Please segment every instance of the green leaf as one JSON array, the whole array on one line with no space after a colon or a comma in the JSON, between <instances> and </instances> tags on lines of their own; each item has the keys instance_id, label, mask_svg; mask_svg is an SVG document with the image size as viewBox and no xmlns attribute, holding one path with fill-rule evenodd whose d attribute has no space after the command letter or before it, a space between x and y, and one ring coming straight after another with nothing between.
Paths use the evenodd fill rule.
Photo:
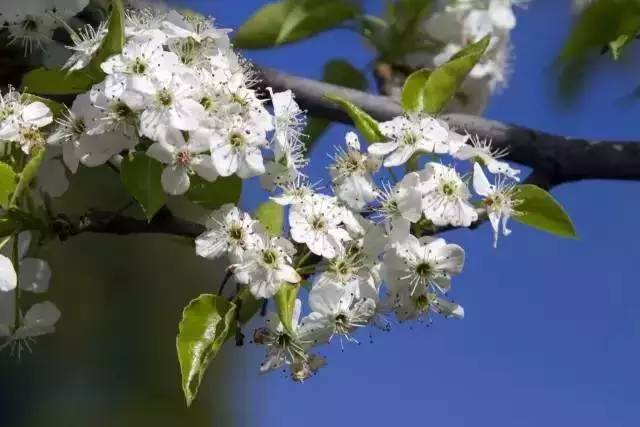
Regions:
<instances>
[{"instance_id":1,"label":"green leaf","mask_svg":"<svg viewBox=\"0 0 640 427\"><path fill-rule=\"evenodd\" d=\"M17 178L15 173L11 167L7 163L0 162L0 207L6 210L9 206L10 202L10 197L14 192L16 188L17 184Z\"/></svg>"},{"instance_id":2,"label":"green leaf","mask_svg":"<svg viewBox=\"0 0 640 427\"><path fill-rule=\"evenodd\" d=\"M618 60L620 57L625 46L629 43L634 40L635 37L629 34L623 34L609 44L610 49L611 49L614 60Z\"/></svg>"},{"instance_id":3,"label":"green leaf","mask_svg":"<svg viewBox=\"0 0 640 427\"><path fill-rule=\"evenodd\" d=\"M182 387L188 407L189 407L197 395L200 384L205 371L210 362L216 355L227 337L229 329L234 323L236 306L223 297L209 294L203 294L190 302L183 312L176 343L182 378Z\"/></svg>"},{"instance_id":4,"label":"green leaf","mask_svg":"<svg viewBox=\"0 0 640 427\"><path fill-rule=\"evenodd\" d=\"M364 111L349 101L336 95L325 95L326 98L334 102L347 112L356 127L366 140L370 143L385 141L385 139L379 129L379 123Z\"/></svg>"},{"instance_id":5,"label":"green leaf","mask_svg":"<svg viewBox=\"0 0 640 427\"><path fill-rule=\"evenodd\" d=\"M342 59L335 59L326 63L324 67L323 77L323 81L333 84L363 91L367 91L369 85L365 75L346 60ZM317 117L313 117L308 123L303 133L307 136L306 142L307 150L311 149L314 144L324 133L330 127L330 121L326 119Z\"/></svg>"},{"instance_id":6,"label":"green leaf","mask_svg":"<svg viewBox=\"0 0 640 427\"><path fill-rule=\"evenodd\" d=\"M262 300L256 299L251 293L248 286L243 286L240 290L236 297L234 298L234 302L239 309L238 319L241 324L245 324L258 312L262 305ZM233 329L228 332L233 332Z\"/></svg>"},{"instance_id":7,"label":"green leaf","mask_svg":"<svg viewBox=\"0 0 640 427\"><path fill-rule=\"evenodd\" d=\"M560 204L546 191L534 185L528 184L516 186L516 193L515 198L521 202L516 209L522 214L513 216L514 219L522 223L530 226L562 237L577 238L576 232L571 220Z\"/></svg>"},{"instance_id":8,"label":"green leaf","mask_svg":"<svg viewBox=\"0 0 640 427\"><path fill-rule=\"evenodd\" d=\"M17 185L9 204L14 206L21 196L37 176L41 164L44 158L45 150L41 148L36 150L35 148L31 151L30 158L22 171L20 172Z\"/></svg>"},{"instance_id":9,"label":"green leaf","mask_svg":"<svg viewBox=\"0 0 640 427\"><path fill-rule=\"evenodd\" d=\"M96 82L104 80L104 73L100 67L101 64L113 55L119 54L122 50L125 40L125 18L123 0L111 0L111 13L109 19L107 30L107 34L91 62L86 68Z\"/></svg>"},{"instance_id":10,"label":"green leaf","mask_svg":"<svg viewBox=\"0 0 640 427\"><path fill-rule=\"evenodd\" d=\"M216 209L225 204L230 203L236 204L240 198L242 190L242 181L236 176L220 178L213 182L209 182L196 175L192 175L190 187L186 195L189 200L208 209Z\"/></svg>"},{"instance_id":11,"label":"green leaf","mask_svg":"<svg viewBox=\"0 0 640 427\"><path fill-rule=\"evenodd\" d=\"M457 53L447 62L434 70L422 69L411 74L406 81L402 93L402 106L405 111L419 111L434 114L439 113L454 95L469 73L478 62L488 47L491 37L486 35L483 39L467 46Z\"/></svg>"},{"instance_id":12,"label":"green leaf","mask_svg":"<svg viewBox=\"0 0 640 427\"><path fill-rule=\"evenodd\" d=\"M94 83L94 79L86 72L82 70L70 72L58 69L51 69L39 68L29 72L23 77L22 86L22 90L41 95L60 95L77 94L85 92L91 88Z\"/></svg>"},{"instance_id":13,"label":"green leaf","mask_svg":"<svg viewBox=\"0 0 640 427\"><path fill-rule=\"evenodd\" d=\"M284 223L284 207L270 200L263 203L256 209L255 216L271 236L276 236L281 235Z\"/></svg>"},{"instance_id":14,"label":"green leaf","mask_svg":"<svg viewBox=\"0 0 640 427\"><path fill-rule=\"evenodd\" d=\"M11 235L19 231L20 227L20 223L12 218L10 217L2 217L0 220L0 237L6 237Z\"/></svg>"},{"instance_id":15,"label":"green leaf","mask_svg":"<svg viewBox=\"0 0 640 427\"><path fill-rule=\"evenodd\" d=\"M239 48L254 49L270 48L279 45L298 41L338 26L343 22L354 17L358 10L356 6L346 0L324 0L320 3L316 0L282 0L265 5L253 15L238 29L233 40L235 46Z\"/></svg>"},{"instance_id":16,"label":"green leaf","mask_svg":"<svg viewBox=\"0 0 640 427\"><path fill-rule=\"evenodd\" d=\"M147 219L150 221L157 212L167 202L167 196L161 185L161 176L164 166L156 160L149 157L143 153L136 153L132 156L124 157L120 170L121 180L124 186L128 191L140 205Z\"/></svg>"},{"instance_id":17,"label":"green leaf","mask_svg":"<svg viewBox=\"0 0 640 427\"><path fill-rule=\"evenodd\" d=\"M276 301L277 313L281 322L285 328L289 333L293 333L292 320L296 297L299 289L299 285L292 285L284 282L274 297L275 303Z\"/></svg>"},{"instance_id":18,"label":"green leaf","mask_svg":"<svg viewBox=\"0 0 640 427\"><path fill-rule=\"evenodd\" d=\"M361 71L354 67L351 63L344 59L335 59L326 63L324 67L323 81L329 83L354 89L362 91L367 91L369 86L366 76Z\"/></svg>"},{"instance_id":19,"label":"green leaf","mask_svg":"<svg viewBox=\"0 0 640 427\"><path fill-rule=\"evenodd\" d=\"M573 28L560 56L562 62L574 61L592 53L599 53L602 47L616 41L624 35L634 38L640 28L640 3L636 0L599 0L591 4L582 12ZM620 54L618 50L614 55Z\"/></svg>"}]
</instances>

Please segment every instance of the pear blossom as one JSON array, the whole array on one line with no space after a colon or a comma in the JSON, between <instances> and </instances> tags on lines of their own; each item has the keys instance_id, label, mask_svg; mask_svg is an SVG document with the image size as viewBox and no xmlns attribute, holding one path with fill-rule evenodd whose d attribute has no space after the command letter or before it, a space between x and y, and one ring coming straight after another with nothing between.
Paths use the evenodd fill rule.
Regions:
<instances>
[{"instance_id":1,"label":"pear blossom","mask_svg":"<svg viewBox=\"0 0 640 427\"><path fill-rule=\"evenodd\" d=\"M2 107L9 107L10 114L4 117L0 126L0 140L17 142L22 150L28 155L33 147L40 147L44 146L46 139L42 128L53 122L53 115L50 109L43 103L39 101L24 103L9 98L9 102ZM9 97L13 96L10 91ZM7 114L7 109L4 114Z\"/></svg>"},{"instance_id":2,"label":"pear blossom","mask_svg":"<svg viewBox=\"0 0 640 427\"><path fill-rule=\"evenodd\" d=\"M458 245L446 243L444 239L426 236L419 238L409 234L404 242L400 242L385 253L383 261L383 275L392 292L409 291L410 295L427 290L431 288L440 292L445 293L450 289L452 276L459 274L462 270L465 259L464 250Z\"/></svg>"},{"instance_id":3,"label":"pear blossom","mask_svg":"<svg viewBox=\"0 0 640 427\"><path fill-rule=\"evenodd\" d=\"M380 166L379 160L376 156L364 154L360 152L360 144L357 134L350 132L346 134L347 150L339 148L333 158L334 162L329 169L336 192L337 197L347 204L351 208L357 210L362 210L366 204L375 200L378 195L372 174L378 170Z\"/></svg>"},{"instance_id":4,"label":"pear blossom","mask_svg":"<svg viewBox=\"0 0 640 427\"><path fill-rule=\"evenodd\" d=\"M207 221L206 226L207 230L197 237L195 241L197 255L205 258L214 259L220 257L225 254L228 254L231 261L237 263L241 261L246 251L252 249L256 244L257 237L255 229L257 221L252 219L249 214L241 211L236 207L230 204L226 204L212 213Z\"/></svg>"},{"instance_id":5,"label":"pear blossom","mask_svg":"<svg viewBox=\"0 0 640 427\"><path fill-rule=\"evenodd\" d=\"M260 367L260 372L262 373L288 366L295 381L304 381L326 363L322 357L308 353L308 349L317 343L310 337L311 331L307 328L303 329L299 324L302 302L297 298L293 306L290 331L283 325L277 314L271 312L266 315L265 327L257 328L254 334L254 343L266 346L266 356Z\"/></svg>"},{"instance_id":6,"label":"pear blossom","mask_svg":"<svg viewBox=\"0 0 640 427\"><path fill-rule=\"evenodd\" d=\"M262 154L260 149L267 145L266 135L249 126L238 124L222 132L213 133L210 140L211 153L216 169L221 176L229 176L235 173L240 177L244 179L263 174L265 171Z\"/></svg>"},{"instance_id":7,"label":"pear blossom","mask_svg":"<svg viewBox=\"0 0 640 427\"><path fill-rule=\"evenodd\" d=\"M257 298L269 298L275 295L283 283L297 284L301 281L301 277L291 265L295 249L293 245L286 239L279 237L270 238L264 235L257 235L255 247L245 252L242 262L234 266L234 275L239 282L248 284L250 292Z\"/></svg>"},{"instance_id":8,"label":"pear blossom","mask_svg":"<svg viewBox=\"0 0 640 427\"><path fill-rule=\"evenodd\" d=\"M501 224L502 226L502 235L507 236L512 232L507 227L507 222L511 216L518 215L517 208L519 201L515 199L515 186L506 182L498 176L495 185L490 184L480 165L475 162L473 176L473 187L475 192L484 198L483 203L494 231L494 240L493 245L496 247Z\"/></svg>"},{"instance_id":9,"label":"pear blossom","mask_svg":"<svg viewBox=\"0 0 640 427\"><path fill-rule=\"evenodd\" d=\"M448 225L468 227L473 222L477 220L478 216L476 211L469 201L471 195L465 183L455 169L441 164L431 162L421 172L422 178L419 188L423 195L422 206L425 217L435 225L440 226Z\"/></svg>"},{"instance_id":10,"label":"pear blossom","mask_svg":"<svg viewBox=\"0 0 640 427\"><path fill-rule=\"evenodd\" d=\"M0 340L4 338L4 343L0 345L0 351L8 347L10 348L12 354L16 353L19 359L24 349L31 351L31 347L36 341L37 337L55 332L55 326L61 316L60 312L54 304L46 300L45 302L34 304L25 314L19 313L17 326L15 323L15 317L10 317L6 323L0 323ZM4 294L0 293L0 311L13 307L13 303L15 299L13 292ZM13 315L13 309L9 312Z\"/></svg>"},{"instance_id":11,"label":"pear blossom","mask_svg":"<svg viewBox=\"0 0 640 427\"><path fill-rule=\"evenodd\" d=\"M479 159L482 163L493 174L502 174L514 180L519 181L519 170L513 168L506 162L497 160L507 154L505 150L494 150L491 145L491 141L482 139L478 136L469 138L471 143L463 146L457 151L452 156L461 160L470 160Z\"/></svg>"},{"instance_id":12,"label":"pear blossom","mask_svg":"<svg viewBox=\"0 0 640 427\"><path fill-rule=\"evenodd\" d=\"M195 173L204 179L211 182L215 180L218 175L210 155L202 153L209 152L209 139L206 130L197 130L190 133L187 142L181 132L175 131L167 132L160 142L153 143L147 151L147 155L167 165L164 169L161 176L161 184L166 192L173 195L183 194L189 189L190 183L189 174Z\"/></svg>"},{"instance_id":13,"label":"pear blossom","mask_svg":"<svg viewBox=\"0 0 640 427\"><path fill-rule=\"evenodd\" d=\"M409 233L410 224L418 222L422 215L422 194L419 190L420 179L420 175L414 171L405 175L399 183L392 187L388 183L383 185L382 190L379 195L379 206L377 209L377 217L382 219L382 221L388 234L394 236L394 241L398 238L402 238Z\"/></svg>"},{"instance_id":14,"label":"pear blossom","mask_svg":"<svg viewBox=\"0 0 640 427\"><path fill-rule=\"evenodd\" d=\"M0 292L6 292L11 291L15 289L17 285L17 275L12 262L7 256L0 255Z\"/></svg>"},{"instance_id":15,"label":"pear blossom","mask_svg":"<svg viewBox=\"0 0 640 427\"><path fill-rule=\"evenodd\" d=\"M312 198L315 190L317 189L315 185L309 182L307 178L300 175L298 175L295 180L281 184L279 187L282 190L280 194L270 197L274 202L283 206L294 205L303 203L306 200Z\"/></svg>"},{"instance_id":16,"label":"pear blossom","mask_svg":"<svg viewBox=\"0 0 640 427\"><path fill-rule=\"evenodd\" d=\"M105 21L96 28L88 24L78 31L76 31L67 26L73 44L65 48L72 50L73 53L62 67L62 69L67 69L71 71L79 70L85 67L89 64L100 47L107 33L107 27Z\"/></svg>"},{"instance_id":17,"label":"pear blossom","mask_svg":"<svg viewBox=\"0 0 640 427\"><path fill-rule=\"evenodd\" d=\"M291 208L289 215L290 232L293 240L299 243L305 243L312 253L329 259L333 258L344 250L343 243L351 239L347 231L340 226L343 220L341 210L337 205L335 199L324 195L316 194Z\"/></svg>"},{"instance_id":18,"label":"pear blossom","mask_svg":"<svg viewBox=\"0 0 640 427\"><path fill-rule=\"evenodd\" d=\"M375 313L375 302L368 298L356 298L354 293L350 286L343 286L335 284L324 284L326 285L312 288L309 297L309 304L312 312L302 320L302 328L309 331L319 342L330 341L335 335L339 336L340 340L344 339L348 342L357 342L353 335L357 329L367 325Z\"/></svg>"}]
</instances>

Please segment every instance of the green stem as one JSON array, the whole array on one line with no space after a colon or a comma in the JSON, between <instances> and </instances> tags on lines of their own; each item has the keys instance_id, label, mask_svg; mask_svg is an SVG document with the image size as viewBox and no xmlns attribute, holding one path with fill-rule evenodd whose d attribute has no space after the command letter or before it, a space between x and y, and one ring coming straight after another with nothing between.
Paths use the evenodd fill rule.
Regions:
<instances>
[{"instance_id":1,"label":"green stem","mask_svg":"<svg viewBox=\"0 0 640 427\"><path fill-rule=\"evenodd\" d=\"M306 249L306 253L300 258L299 258L295 264L294 268L296 268L296 269L304 265L304 264L309 258L312 254L312 253L307 247Z\"/></svg>"},{"instance_id":2,"label":"green stem","mask_svg":"<svg viewBox=\"0 0 640 427\"><path fill-rule=\"evenodd\" d=\"M20 325L20 308L19 303L21 294L20 287L20 283L17 283L14 296L15 296L14 319L14 332ZM13 251L12 255L14 267L16 275L19 279L20 272L19 259L19 241L18 234L13 235Z\"/></svg>"}]
</instances>

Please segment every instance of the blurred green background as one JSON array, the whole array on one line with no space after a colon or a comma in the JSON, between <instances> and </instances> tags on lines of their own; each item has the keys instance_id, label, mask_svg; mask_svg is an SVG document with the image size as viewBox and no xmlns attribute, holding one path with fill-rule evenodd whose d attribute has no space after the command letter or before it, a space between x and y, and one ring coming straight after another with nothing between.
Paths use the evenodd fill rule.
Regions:
<instances>
[{"instance_id":1,"label":"blurred green background","mask_svg":"<svg viewBox=\"0 0 640 427\"><path fill-rule=\"evenodd\" d=\"M50 291L42 297L53 301L63 313L55 334L40 337L31 354L23 353L20 361L7 351L0 353L0 426L24 427L127 426L222 426L251 424L242 408L246 402L229 398L247 395L242 377L248 365L236 360L245 357L231 343L225 347L207 374L199 397L190 409L186 408L180 387L179 371L175 351L175 337L182 309L188 301L201 293L218 289L224 265L194 257L193 241L185 238L156 235L121 236L86 234L61 242L53 242L39 250L38 255L50 262L53 272ZM105 167L97 169L82 169L73 180L69 192L56 201L55 208L72 215L80 215L89 208L108 209L126 205L130 200L123 191L116 173ZM177 208L188 216L197 217L202 213ZM140 214L136 205L125 212L129 215ZM27 304L36 300L29 294Z\"/></svg>"}]
</instances>

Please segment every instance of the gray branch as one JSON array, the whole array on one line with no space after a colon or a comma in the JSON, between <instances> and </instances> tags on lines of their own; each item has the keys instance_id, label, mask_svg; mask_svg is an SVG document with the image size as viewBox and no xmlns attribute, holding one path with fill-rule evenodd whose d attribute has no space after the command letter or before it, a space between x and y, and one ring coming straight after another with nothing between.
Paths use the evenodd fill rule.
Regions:
<instances>
[{"instance_id":1,"label":"gray branch","mask_svg":"<svg viewBox=\"0 0 640 427\"><path fill-rule=\"evenodd\" d=\"M559 184L588 179L640 180L640 142L612 141L593 141L556 135L519 126L461 114L452 114L441 117L454 129L491 140L495 149L508 150L506 159L532 168L533 172L525 181L548 189ZM269 68L260 68L261 88L271 87L277 91L290 89L295 93L297 101L311 116L320 117L336 122L351 124L349 116L324 96L328 94L336 94L358 106L379 121L386 121L402 114L401 106L390 98L287 74ZM68 235L90 232L118 234L161 233L194 238L204 230L203 226L176 218L167 212L150 222L106 213L92 212L82 219L80 226L74 227ZM483 212L474 227L487 219ZM437 232L449 230L445 227Z\"/></svg>"},{"instance_id":2,"label":"gray branch","mask_svg":"<svg viewBox=\"0 0 640 427\"><path fill-rule=\"evenodd\" d=\"M546 174L549 186L586 179L640 180L640 142L620 141L593 141L556 135L519 126L462 114L451 114L441 117L453 128L479 137L491 139L495 148L508 150L507 159ZM387 121L403 113L400 105L389 97L375 95L318 81L290 75L263 67L260 71L264 86L270 86L276 90L292 89L299 103L312 116L316 116L343 123L351 123L348 115L330 101L323 97L327 94L336 94L348 100L361 108L378 121Z\"/></svg>"}]
</instances>

